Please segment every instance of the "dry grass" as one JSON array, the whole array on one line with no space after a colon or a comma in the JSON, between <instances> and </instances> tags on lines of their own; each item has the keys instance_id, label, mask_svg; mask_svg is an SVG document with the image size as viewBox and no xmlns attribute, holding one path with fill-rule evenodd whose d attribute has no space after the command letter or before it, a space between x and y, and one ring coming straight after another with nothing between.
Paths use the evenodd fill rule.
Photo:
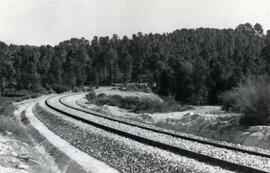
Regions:
<instances>
[{"instance_id":1,"label":"dry grass","mask_svg":"<svg viewBox=\"0 0 270 173\"><path fill-rule=\"evenodd\" d=\"M261 77L256 79L250 78L249 78L242 82L235 88L231 91L224 93L222 97L223 99L223 104L225 108L230 108L235 111L239 111L245 115L241 120L240 122L243 124L252 125L269 125L270 123L270 83L269 78L263 77Z\"/></svg>"},{"instance_id":2,"label":"dry grass","mask_svg":"<svg viewBox=\"0 0 270 173\"><path fill-rule=\"evenodd\" d=\"M128 96L122 97L118 95L110 95L110 96L103 94L99 94L97 97L94 92L90 92L87 96L88 101L93 104L100 105L98 106L106 105L115 106L126 109L130 110L131 112L140 113L151 113L164 112L168 112L183 111L183 109L186 109L171 98L162 99L165 101L161 102L160 101L155 99L151 99L150 97L144 97Z\"/></svg>"},{"instance_id":3,"label":"dry grass","mask_svg":"<svg viewBox=\"0 0 270 173\"><path fill-rule=\"evenodd\" d=\"M11 102L23 100L22 99L24 98L18 97L0 97L0 133L6 134L7 132L11 132L14 136L16 138L22 141L27 143L31 143L31 140L25 129L18 123L13 113L15 109L15 106Z\"/></svg>"}]
</instances>

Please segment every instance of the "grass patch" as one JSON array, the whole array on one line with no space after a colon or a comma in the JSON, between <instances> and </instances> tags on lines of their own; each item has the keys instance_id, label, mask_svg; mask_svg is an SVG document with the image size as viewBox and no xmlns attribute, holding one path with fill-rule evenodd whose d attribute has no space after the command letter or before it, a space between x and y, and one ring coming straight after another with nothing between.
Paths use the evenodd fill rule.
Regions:
<instances>
[{"instance_id":1,"label":"grass patch","mask_svg":"<svg viewBox=\"0 0 270 173\"><path fill-rule=\"evenodd\" d=\"M243 113L245 115L241 118L240 123L246 125L270 125L270 82L269 78L264 77L260 77L256 79L253 78L249 78L238 84L238 86L231 91L225 92L221 97L224 109Z\"/></svg>"},{"instance_id":2,"label":"grass patch","mask_svg":"<svg viewBox=\"0 0 270 173\"><path fill-rule=\"evenodd\" d=\"M15 102L23 100L23 97L1 97L0 95L0 114L5 116L9 116L10 114L10 110L14 109L12 103L13 102Z\"/></svg>"},{"instance_id":3,"label":"grass patch","mask_svg":"<svg viewBox=\"0 0 270 173\"><path fill-rule=\"evenodd\" d=\"M0 97L0 132L4 134L6 134L7 131L12 133L14 137L21 141L25 142L29 144L31 143L31 140L25 129L21 126L14 116L13 111L14 113L15 107L12 103L13 102L21 101L25 99L25 97Z\"/></svg>"},{"instance_id":4,"label":"grass patch","mask_svg":"<svg viewBox=\"0 0 270 173\"><path fill-rule=\"evenodd\" d=\"M187 109L187 107L184 107L178 103L172 98L169 97L164 99L163 103L160 100L152 99L148 97L140 97L132 96L122 97L118 95L116 95L108 96L104 94L99 94L97 97L94 92L90 92L86 97L89 102L93 104L95 104L99 106L105 105L116 106L122 108L127 109L132 112L139 113L156 113L171 112L182 111Z\"/></svg>"}]
</instances>

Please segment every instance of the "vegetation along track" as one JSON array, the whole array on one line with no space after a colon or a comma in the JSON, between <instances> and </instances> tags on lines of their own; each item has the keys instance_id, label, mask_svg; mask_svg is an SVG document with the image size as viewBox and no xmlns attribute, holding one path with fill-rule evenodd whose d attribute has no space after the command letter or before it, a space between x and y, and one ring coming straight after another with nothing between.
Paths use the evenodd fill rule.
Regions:
<instances>
[{"instance_id":1,"label":"vegetation along track","mask_svg":"<svg viewBox=\"0 0 270 173\"><path fill-rule=\"evenodd\" d=\"M87 118L80 116L74 114L64 110L57 107L52 104L50 104L48 100L55 98L53 96L45 101L46 106L58 112L79 121L83 122L110 132L139 142L150 146L157 147L161 149L165 150L181 155L196 159L197 160L222 167L226 169L233 170L233 171L257 173L264 173L268 171L260 169L255 168L245 165L239 164L204 154L185 149L172 145L167 144L159 141L147 138L137 134L133 134L120 129L115 128L99 123L92 121ZM160 133L180 138L182 137L175 134L166 132L135 124L121 120L110 117L103 116L100 114L95 114L92 112L80 109L63 102L63 98L67 97L64 96L59 99L59 103L60 103L69 108L89 114L107 119L108 120L126 124L126 125L135 126L142 129L151 131L154 133ZM239 152L241 149L228 146L211 143L191 138L190 137L190 142L198 142L204 144L212 145L216 147L223 148ZM242 150L242 152L252 155L261 156L269 158L269 155L246 150ZM183 137L187 140L189 140L189 137Z\"/></svg>"}]
</instances>

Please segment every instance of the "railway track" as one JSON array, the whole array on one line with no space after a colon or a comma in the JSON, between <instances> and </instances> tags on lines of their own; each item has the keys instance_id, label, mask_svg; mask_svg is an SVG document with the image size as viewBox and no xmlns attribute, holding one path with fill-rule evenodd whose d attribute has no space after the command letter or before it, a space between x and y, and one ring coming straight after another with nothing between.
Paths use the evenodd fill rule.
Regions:
<instances>
[{"instance_id":1,"label":"railway track","mask_svg":"<svg viewBox=\"0 0 270 173\"><path fill-rule=\"evenodd\" d=\"M266 173L267 171L247 166L239 164L207 155L188 150L175 146L160 142L155 140L149 139L139 135L129 133L120 129L110 127L103 124L92 121L84 117L78 116L67 111L61 109L53 105L49 101L50 99L54 99L54 97L45 100L46 106L58 112L74 119L91 125L104 130L139 142L147 145L155 147L172 152L176 154L182 155L191 158L213 165L219 166L226 169L239 172L262 173ZM215 143L187 137L176 134L158 129L151 128L144 124L139 125L139 124L128 122L122 119L110 117L97 113L70 105L64 102L63 99L68 96L64 96L59 99L59 103L63 105L68 108L78 111L93 115L97 117L106 119L110 121L120 123L134 127L150 131L153 133L158 133L183 139L188 140L192 142L198 142L202 144L209 145L216 147L228 149L234 151L246 153L252 155L263 157L270 158L268 154L251 151Z\"/></svg>"},{"instance_id":2,"label":"railway track","mask_svg":"<svg viewBox=\"0 0 270 173\"><path fill-rule=\"evenodd\" d=\"M81 108L73 106L70 104L66 103L63 99L70 96L63 96L63 97L59 99L59 102L67 107L86 113L93 115L112 121L116 122L121 123L135 127L141 128L147 130L148 130L159 133L172 136L178 138L192 141L204 144L211 145L216 147L223 148L249 154L263 157L270 158L270 154L266 153L263 153L245 149L241 148L239 148L223 144L213 142L195 138L184 136L175 132L168 130L156 127L150 124L146 123L138 123L134 121L125 119L124 118L112 116L104 115L100 113L84 108L81 107ZM79 107L80 105L77 104L77 101L76 103Z\"/></svg>"}]
</instances>

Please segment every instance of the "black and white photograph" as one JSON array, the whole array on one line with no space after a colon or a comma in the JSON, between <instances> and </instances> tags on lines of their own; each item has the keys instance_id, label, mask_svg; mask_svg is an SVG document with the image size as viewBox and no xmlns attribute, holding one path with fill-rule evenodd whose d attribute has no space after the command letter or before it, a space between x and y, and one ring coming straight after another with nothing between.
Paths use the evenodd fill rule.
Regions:
<instances>
[{"instance_id":1,"label":"black and white photograph","mask_svg":"<svg viewBox=\"0 0 270 173\"><path fill-rule=\"evenodd\" d=\"M0 173L270 173L270 0L0 0Z\"/></svg>"}]
</instances>

